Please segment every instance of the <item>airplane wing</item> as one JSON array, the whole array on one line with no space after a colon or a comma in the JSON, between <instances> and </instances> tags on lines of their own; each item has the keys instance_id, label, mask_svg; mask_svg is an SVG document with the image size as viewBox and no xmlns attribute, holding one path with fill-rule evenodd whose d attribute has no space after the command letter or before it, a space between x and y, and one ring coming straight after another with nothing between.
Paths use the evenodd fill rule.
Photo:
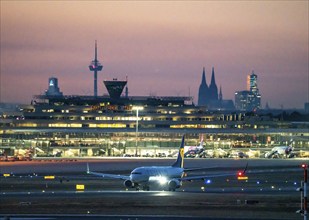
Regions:
<instances>
[{"instance_id":1,"label":"airplane wing","mask_svg":"<svg viewBox=\"0 0 309 220\"><path fill-rule=\"evenodd\" d=\"M94 172L90 171L88 162L87 164L87 174L91 174L97 176L101 176L99 177L106 178L117 179L126 180L130 179L130 176L122 175L112 174L102 173Z\"/></svg>"},{"instance_id":2,"label":"airplane wing","mask_svg":"<svg viewBox=\"0 0 309 220\"><path fill-rule=\"evenodd\" d=\"M204 180L210 178L220 177L227 176L237 176L237 173L233 172L229 172L231 173L224 173L218 174L208 175L194 176L190 176L179 178L179 181L184 181L199 180Z\"/></svg>"},{"instance_id":3,"label":"airplane wing","mask_svg":"<svg viewBox=\"0 0 309 220\"><path fill-rule=\"evenodd\" d=\"M179 179L180 181L184 181L199 180L204 180L210 178L220 177L227 176L237 176L241 175L241 176L245 174L247 170L248 166L248 164L247 162L245 169L244 167L243 171L233 172L222 173L206 175L194 176L188 176L180 178ZM189 169L189 171L199 170L198 169L200 168L196 168L192 169ZM200 169L204 169L206 168L202 168Z\"/></svg>"},{"instance_id":4,"label":"airplane wing","mask_svg":"<svg viewBox=\"0 0 309 220\"><path fill-rule=\"evenodd\" d=\"M194 168L196 167L188 168L184 168L185 173L186 172L195 171L206 170L220 168L219 166L216 166L212 167L198 167Z\"/></svg>"}]
</instances>

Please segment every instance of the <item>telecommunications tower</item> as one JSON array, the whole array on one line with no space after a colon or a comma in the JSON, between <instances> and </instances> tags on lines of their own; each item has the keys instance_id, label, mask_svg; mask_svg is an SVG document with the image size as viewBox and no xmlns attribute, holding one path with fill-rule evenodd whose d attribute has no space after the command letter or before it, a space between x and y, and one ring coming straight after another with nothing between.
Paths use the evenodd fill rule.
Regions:
<instances>
[{"instance_id":1,"label":"telecommunications tower","mask_svg":"<svg viewBox=\"0 0 309 220\"><path fill-rule=\"evenodd\" d=\"M103 69L103 65L101 65L99 61L97 59L97 41L95 41L95 57L94 59L89 66L89 70L94 72L94 97L97 97L97 72L102 70Z\"/></svg>"}]
</instances>

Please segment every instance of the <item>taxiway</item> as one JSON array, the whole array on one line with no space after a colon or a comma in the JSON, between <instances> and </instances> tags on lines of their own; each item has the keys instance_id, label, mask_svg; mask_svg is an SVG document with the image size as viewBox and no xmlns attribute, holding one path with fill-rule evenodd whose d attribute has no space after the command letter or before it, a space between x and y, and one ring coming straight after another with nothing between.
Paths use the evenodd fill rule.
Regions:
<instances>
[{"instance_id":1,"label":"taxiway","mask_svg":"<svg viewBox=\"0 0 309 220\"><path fill-rule=\"evenodd\" d=\"M215 218L224 219L301 219L300 215L294 212L300 208L300 194L296 190L302 179L302 169L298 166L305 161L293 160L247 160L219 159L186 159L184 164L188 167L210 167L205 172L222 172L235 170L235 178L220 177L205 181L184 182L182 187L176 192L161 191L137 192L131 189L127 190L123 187L122 182L117 180L106 180L86 174L86 163L90 164L92 170L103 172L118 173L128 173L137 166L160 165L169 165L174 159L119 159L63 161L46 161L18 162L1 164L1 174L10 173L9 177L0 177L1 184L0 193L0 216L29 215L57 215L56 219L63 216L84 215L90 217L103 216L112 218L116 216L124 216L144 218L172 218L176 217L189 218L193 217L198 218L211 219ZM237 180L236 171L243 168L248 161L248 180ZM77 183L85 186L84 190L76 190ZM54 175L55 179L44 179L44 175Z\"/></svg>"}]
</instances>

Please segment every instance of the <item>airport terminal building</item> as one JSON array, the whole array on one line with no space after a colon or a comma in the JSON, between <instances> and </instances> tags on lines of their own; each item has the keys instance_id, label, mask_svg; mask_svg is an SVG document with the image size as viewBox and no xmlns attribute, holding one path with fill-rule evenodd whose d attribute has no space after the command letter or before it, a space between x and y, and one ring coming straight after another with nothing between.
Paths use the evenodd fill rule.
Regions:
<instances>
[{"instance_id":1,"label":"airport terminal building","mask_svg":"<svg viewBox=\"0 0 309 220\"><path fill-rule=\"evenodd\" d=\"M209 149L218 148L229 149L237 147L242 148L262 149L274 145L287 144L292 138L296 147L301 150L309 150L308 122L296 122L286 121L264 115L239 111L226 111L222 110L210 111L205 106L201 107L194 105L191 97L182 97L120 96L127 81L105 81L104 83L109 93L109 96L64 96L57 87L58 82L56 78L49 78L49 88L44 95L36 96L30 105L20 105L18 111L13 113L2 113L0 124L1 150L9 153L13 151L33 149L36 156L117 156L125 154L130 155L158 155L158 153L172 154L179 146L182 135L186 133L186 145L195 146L199 144L201 136L203 136L204 146Z\"/></svg>"},{"instance_id":2,"label":"airport terminal building","mask_svg":"<svg viewBox=\"0 0 309 220\"><path fill-rule=\"evenodd\" d=\"M0 153L8 155L24 154L29 151L36 156L106 156L133 155L157 155L161 153L172 155L174 151L178 149L182 136L186 134L186 141L185 145L194 146L198 145L202 137L205 149L218 149L247 148L258 149L269 148L274 145L287 145L292 138L295 147L300 150L309 150L309 121L301 121L295 122L265 114L236 110L222 101L221 89L218 100L218 91L214 78L214 68L212 72L212 81L209 87L211 94L217 96L214 100L216 108L212 108L209 102L203 103L198 106L194 105L192 97L178 97L128 96L127 81L112 80L103 82L109 94L102 96L97 96L97 72L103 70L103 65L97 60L97 46L95 43L95 57L89 66L89 70L94 72L94 96L64 96L58 85L58 79L54 77L48 79L48 88L44 95L35 96L30 105L19 105L15 111L0 110ZM207 89L204 71L200 89L202 95L204 86ZM204 101L205 96L200 96L200 101ZM121 95L125 88L125 94Z\"/></svg>"}]
</instances>

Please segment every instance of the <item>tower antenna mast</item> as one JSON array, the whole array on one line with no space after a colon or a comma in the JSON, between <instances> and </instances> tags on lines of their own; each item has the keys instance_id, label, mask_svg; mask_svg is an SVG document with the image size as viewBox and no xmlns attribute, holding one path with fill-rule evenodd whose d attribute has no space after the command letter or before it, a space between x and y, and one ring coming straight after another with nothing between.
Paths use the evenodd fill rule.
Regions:
<instances>
[{"instance_id":1,"label":"tower antenna mast","mask_svg":"<svg viewBox=\"0 0 309 220\"><path fill-rule=\"evenodd\" d=\"M89 66L89 70L94 72L94 97L97 97L97 72L102 70L103 69L103 65L101 65L97 58L97 41L95 41L95 57L94 59Z\"/></svg>"}]
</instances>

